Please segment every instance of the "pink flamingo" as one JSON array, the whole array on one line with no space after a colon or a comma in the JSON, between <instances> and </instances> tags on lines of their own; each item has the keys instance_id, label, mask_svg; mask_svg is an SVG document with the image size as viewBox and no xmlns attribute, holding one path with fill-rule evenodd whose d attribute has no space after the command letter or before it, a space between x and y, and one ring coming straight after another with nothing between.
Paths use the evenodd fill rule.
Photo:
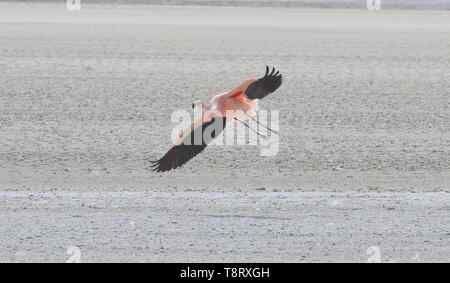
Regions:
<instances>
[{"instance_id":1,"label":"pink flamingo","mask_svg":"<svg viewBox=\"0 0 450 283\"><path fill-rule=\"evenodd\" d=\"M152 162L153 171L162 172L168 171L179 167L187 162L205 149L209 142L221 133L227 122L231 122L231 118L239 122L263 138L267 138L248 126L242 119L246 119L250 118L273 133L277 134L279 133L262 124L253 117L254 112L258 107L258 100L263 98L278 89L282 82L282 75L277 71L276 73L274 67L269 74L270 69L266 65L266 73L262 78L256 79L248 79L232 90L226 93L217 95L212 98L210 102L206 105L200 101L193 103L192 107L200 106L207 111L198 119L182 132L167 153L160 159ZM204 137L203 133L210 125L214 128L209 136ZM235 113L246 113L243 115L230 117L227 112L231 110Z\"/></svg>"}]
</instances>

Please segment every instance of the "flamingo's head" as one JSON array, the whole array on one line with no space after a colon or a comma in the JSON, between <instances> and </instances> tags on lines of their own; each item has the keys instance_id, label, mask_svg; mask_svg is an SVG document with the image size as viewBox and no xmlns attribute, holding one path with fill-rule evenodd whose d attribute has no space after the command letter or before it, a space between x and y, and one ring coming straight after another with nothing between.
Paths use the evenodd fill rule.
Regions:
<instances>
[{"instance_id":1,"label":"flamingo's head","mask_svg":"<svg viewBox=\"0 0 450 283\"><path fill-rule=\"evenodd\" d=\"M197 107L202 107L202 101L200 100L198 100L193 103L192 104L192 108L195 109Z\"/></svg>"}]
</instances>

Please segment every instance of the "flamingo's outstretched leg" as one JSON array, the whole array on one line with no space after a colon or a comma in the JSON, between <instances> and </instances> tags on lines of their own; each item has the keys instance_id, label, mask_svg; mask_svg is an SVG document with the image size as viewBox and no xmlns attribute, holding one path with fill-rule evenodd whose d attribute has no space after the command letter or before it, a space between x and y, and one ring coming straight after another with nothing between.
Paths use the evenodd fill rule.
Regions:
<instances>
[{"instance_id":1,"label":"flamingo's outstretched leg","mask_svg":"<svg viewBox=\"0 0 450 283\"><path fill-rule=\"evenodd\" d=\"M250 127L249 125L244 122L240 120L235 117L234 116L234 120L241 122L241 123L255 133L261 137L266 140L267 138L267 136L266 136L262 134L261 134L255 130Z\"/></svg>"},{"instance_id":2,"label":"flamingo's outstretched leg","mask_svg":"<svg viewBox=\"0 0 450 283\"><path fill-rule=\"evenodd\" d=\"M256 119L249 115L248 115L251 119L260 125L264 127L271 132L275 134L279 135L279 132L271 129L265 125L261 123Z\"/></svg>"}]
</instances>

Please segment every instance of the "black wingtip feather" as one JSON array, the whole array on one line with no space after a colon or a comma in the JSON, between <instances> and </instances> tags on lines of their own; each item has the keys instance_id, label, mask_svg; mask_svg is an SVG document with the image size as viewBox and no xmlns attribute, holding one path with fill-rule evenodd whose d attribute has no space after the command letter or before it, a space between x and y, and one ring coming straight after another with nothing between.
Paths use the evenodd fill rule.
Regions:
<instances>
[{"instance_id":1,"label":"black wingtip feather","mask_svg":"<svg viewBox=\"0 0 450 283\"><path fill-rule=\"evenodd\" d=\"M217 137L223 130L226 124L226 117L215 117L209 121L202 124L202 126L197 128L183 139L183 142L180 144L171 148L162 158L152 163L153 171L158 172L164 172L181 167L182 165L186 163L198 154L204 150L209 142L202 139L202 144L194 144L195 131L202 130L202 134L210 126L216 121L219 123L222 122L221 127L216 128L217 125L214 125L211 137L213 138ZM215 132L217 128L218 132Z\"/></svg>"},{"instance_id":2,"label":"black wingtip feather","mask_svg":"<svg viewBox=\"0 0 450 283\"><path fill-rule=\"evenodd\" d=\"M282 82L282 76L273 66L269 75L270 68L266 64L266 71L265 76L251 83L247 88L245 92L246 97L250 99L261 99L278 89Z\"/></svg>"}]
</instances>

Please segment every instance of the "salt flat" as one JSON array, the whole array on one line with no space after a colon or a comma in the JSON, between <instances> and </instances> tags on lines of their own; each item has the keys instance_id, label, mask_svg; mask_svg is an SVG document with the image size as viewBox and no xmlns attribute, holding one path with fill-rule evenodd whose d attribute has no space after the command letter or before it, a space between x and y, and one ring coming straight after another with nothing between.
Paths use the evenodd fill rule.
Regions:
<instances>
[{"instance_id":1,"label":"salt flat","mask_svg":"<svg viewBox=\"0 0 450 283\"><path fill-rule=\"evenodd\" d=\"M67 245L81 245L86 261L153 261L190 260L180 255L192 254L192 260L264 260L269 254L278 261L365 261L367 246L378 245L391 260L410 261L416 250L422 260L449 261L448 199L450 172L449 96L450 82L450 19L448 11L390 11L370 12L365 10L276 8L83 5L81 12L67 12L65 5L0 3L0 145L1 237L6 240L0 252L0 261L62 261ZM245 79L262 75L266 64L276 66L284 73L284 83L278 91L260 103L260 108L280 110L280 150L275 157L262 157L257 146L212 146L179 170L163 174L151 173L147 160L161 157L170 146L171 114L176 109L189 109L195 99L207 100L215 94L231 89ZM337 210L330 202L335 194L346 194L359 209ZM80 203L118 201L118 207L87 208L70 204L78 194L85 196ZM224 241L218 256L208 227L225 230L217 237ZM140 250L149 238L160 239L162 249L178 249L155 255L156 243ZM341 230L328 238L328 223L339 223ZM323 205L308 207L312 192L316 192ZM129 222L136 222L140 239L130 237ZM180 238L177 231L185 231L201 226L201 238L195 231ZM257 208L270 210L269 219L258 217ZM153 208L146 207L159 193L162 201ZM103 241L104 248L94 248L93 238ZM90 221L105 222L97 231ZM395 206L410 198L418 200L399 207ZM71 230L70 222L86 231ZM249 203L241 207L239 194ZM143 207L133 205L143 197ZM128 190L132 196L119 201ZM250 252L251 243L258 248Z\"/></svg>"},{"instance_id":2,"label":"salt flat","mask_svg":"<svg viewBox=\"0 0 450 283\"><path fill-rule=\"evenodd\" d=\"M0 232L2 236L0 261L32 262L37 261L64 262L70 258L66 250L72 245L79 249L82 262L95 262L99 261L178 262L224 261L231 262L289 262L312 261L316 262L345 261L365 262L375 255L371 249L377 249L381 262L412 262L449 261L449 195L445 193L318 193L312 192L256 193L212 193L184 192L170 193L135 192L0 192Z\"/></svg>"}]
</instances>

